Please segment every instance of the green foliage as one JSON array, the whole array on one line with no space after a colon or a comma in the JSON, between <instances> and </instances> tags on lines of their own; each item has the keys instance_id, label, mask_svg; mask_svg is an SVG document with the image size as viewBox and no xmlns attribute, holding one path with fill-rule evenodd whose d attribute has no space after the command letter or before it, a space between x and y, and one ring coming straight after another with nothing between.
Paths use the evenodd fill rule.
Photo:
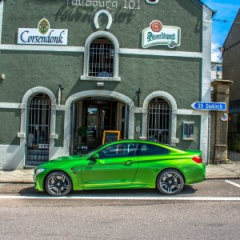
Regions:
<instances>
[{"instance_id":1,"label":"green foliage","mask_svg":"<svg viewBox=\"0 0 240 240\"><path fill-rule=\"evenodd\" d=\"M228 141L228 148L229 150L233 150L239 152L240 152L240 140L239 136L236 135L232 136L230 134Z\"/></svg>"},{"instance_id":2,"label":"green foliage","mask_svg":"<svg viewBox=\"0 0 240 240\"><path fill-rule=\"evenodd\" d=\"M82 137L81 138L81 144L79 145L85 145L86 144L87 136L87 128L85 127L79 127L77 130L78 136Z\"/></svg>"},{"instance_id":3,"label":"green foliage","mask_svg":"<svg viewBox=\"0 0 240 240\"><path fill-rule=\"evenodd\" d=\"M85 127L79 127L77 130L78 135L82 137L82 138L87 136L87 128Z\"/></svg>"}]
</instances>

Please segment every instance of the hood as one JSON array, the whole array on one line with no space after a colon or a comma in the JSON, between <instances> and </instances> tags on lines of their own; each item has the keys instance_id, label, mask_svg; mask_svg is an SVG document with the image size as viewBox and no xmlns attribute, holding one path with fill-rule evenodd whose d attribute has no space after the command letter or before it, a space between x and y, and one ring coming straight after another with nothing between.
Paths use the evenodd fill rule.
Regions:
<instances>
[{"instance_id":1,"label":"hood","mask_svg":"<svg viewBox=\"0 0 240 240\"><path fill-rule=\"evenodd\" d=\"M83 159L83 156L85 155L74 155L70 156L65 156L59 157L55 159L49 161L49 162L54 161L66 161L79 160Z\"/></svg>"},{"instance_id":2,"label":"hood","mask_svg":"<svg viewBox=\"0 0 240 240\"><path fill-rule=\"evenodd\" d=\"M62 163L72 161L76 161L74 160L81 161L83 159L83 155L75 155L71 156L64 156L56 158L57 159L50 160L47 162L41 164L37 166L37 168L49 166L49 165L59 163L59 164Z\"/></svg>"}]
</instances>

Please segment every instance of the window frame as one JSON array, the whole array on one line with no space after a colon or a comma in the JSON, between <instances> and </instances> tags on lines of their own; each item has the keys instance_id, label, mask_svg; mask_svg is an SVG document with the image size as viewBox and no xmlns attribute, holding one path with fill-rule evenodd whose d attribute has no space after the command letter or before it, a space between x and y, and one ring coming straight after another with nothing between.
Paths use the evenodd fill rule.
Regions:
<instances>
[{"instance_id":1,"label":"window frame","mask_svg":"<svg viewBox=\"0 0 240 240\"><path fill-rule=\"evenodd\" d=\"M107 76L100 76L103 77L112 77L114 69L114 47L112 43L109 39L105 38L97 38L90 44L89 59L89 76L94 77L100 77L99 75L104 74L102 73L109 75Z\"/></svg>"},{"instance_id":2,"label":"window frame","mask_svg":"<svg viewBox=\"0 0 240 240\"><path fill-rule=\"evenodd\" d=\"M147 128L147 136L148 140L152 141L156 141L161 143L164 144L170 144L171 142L172 121L171 123L172 115L172 107L170 103L169 105L169 102L163 98L159 97L155 97L150 100L148 104L148 114L147 118L148 123ZM150 132L155 134L157 133L158 134L157 138L150 138L150 136L154 136L155 135L150 135ZM168 133L166 134L164 136L164 133ZM157 118L158 120L155 119Z\"/></svg>"},{"instance_id":3,"label":"window frame","mask_svg":"<svg viewBox=\"0 0 240 240\"><path fill-rule=\"evenodd\" d=\"M138 144L137 143L118 143L116 144L115 144L108 146L107 147L102 149L97 152L99 155L99 159L104 159L106 160L116 158L124 158L135 157L137 152L138 146ZM129 156L129 154L128 156L129 152L126 156L120 156L120 153L119 156L115 155L116 156L102 157L101 157L99 153L102 151L106 150L108 148L114 147L118 148L119 144L121 146L128 145L128 149L130 145L135 145L133 144L137 145L135 146L136 150L135 148L135 152L134 154ZM124 149L126 149L125 147ZM128 150L130 150L129 148Z\"/></svg>"},{"instance_id":4,"label":"window frame","mask_svg":"<svg viewBox=\"0 0 240 240\"><path fill-rule=\"evenodd\" d=\"M195 122L193 121L183 121L183 134L182 132L183 136L182 134L183 140L194 140L194 130ZM185 126L187 125L192 125L192 134L191 135L193 136L191 137L186 134L185 133Z\"/></svg>"},{"instance_id":5,"label":"window frame","mask_svg":"<svg viewBox=\"0 0 240 240\"><path fill-rule=\"evenodd\" d=\"M84 53L84 60L83 75L79 77L82 80L99 81L103 82L104 81L121 81L121 79L119 76L119 43L116 37L112 34L108 32L103 31L99 31L90 35L87 39L85 44ZM114 47L113 68L113 76L111 77L97 77L89 76L90 47L94 40L98 39L99 38L105 38L112 42L112 43Z\"/></svg>"}]
</instances>

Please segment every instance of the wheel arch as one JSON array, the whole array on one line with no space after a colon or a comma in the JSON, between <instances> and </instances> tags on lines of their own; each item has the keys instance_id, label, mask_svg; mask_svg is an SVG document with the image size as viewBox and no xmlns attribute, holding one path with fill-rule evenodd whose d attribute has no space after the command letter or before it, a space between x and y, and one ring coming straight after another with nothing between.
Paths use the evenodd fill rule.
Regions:
<instances>
[{"instance_id":1,"label":"wheel arch","mask_svg":"<svg viewBox=\"0 0 240 240\"><path fill-rule=\"evenodd\" d=\"M183 171L182 171L179 169L175 167L169 167L162 169L157 175L155 182L155 187L157 187L157 180L159 176L163 171L170 170L175 170L179 172L182 176L184 181L184 185L186 183L186 179L184 174Z\"/></svg>"},{"instance_id":2,"label":"wheel arch","mask_svg":"<svg viewBox=\"0 0 240 240\"><path fill-rule=\"evenodd\" d=\"M54 169L56 170L51 170L51 171L47 173L43 180L43 190L46 191L45 184L47 178L51 173L56 172L61 172L67 175L69 178L71 182L72 186L72 191L73 189L73 181L71 177L68 172L65 171L61 169L56 169L58 170Z\"/></svg>"}]
</instances>

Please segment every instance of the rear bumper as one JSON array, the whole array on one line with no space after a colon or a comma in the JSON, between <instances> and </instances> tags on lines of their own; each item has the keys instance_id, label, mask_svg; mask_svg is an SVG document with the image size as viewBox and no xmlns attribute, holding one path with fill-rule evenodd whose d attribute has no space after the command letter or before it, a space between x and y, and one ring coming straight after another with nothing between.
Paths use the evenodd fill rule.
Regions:
<instances>
[{"instance_id":1,"label":"rear bumper","mask_svg":"<svg viewBox=\"0 0 240 240\"><path fill-rule=\"evenodd\" d=\"M199 164L195 163L186 173L185 176L186 176L185 180L185 184L188 185L204 181L206 178L206 167L204 163Z\"/></svg>"}]
</instances>

